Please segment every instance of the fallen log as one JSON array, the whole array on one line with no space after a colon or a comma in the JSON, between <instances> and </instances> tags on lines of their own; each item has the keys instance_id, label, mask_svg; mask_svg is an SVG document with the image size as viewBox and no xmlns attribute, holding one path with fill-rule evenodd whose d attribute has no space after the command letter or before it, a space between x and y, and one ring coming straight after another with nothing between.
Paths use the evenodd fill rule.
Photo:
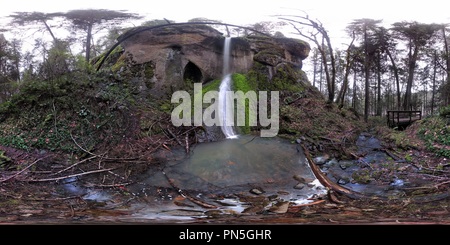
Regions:
<instances>
[{"instance_id":1,"label":"fallen log","mask_svg":"<svg viewBox=\"0 0 450 245\"><path fill-rule=\"evenodd\" d=\"M301 145L302 147L306 158L311 169L313 173L322 185L329 189L341 194L352 195L362 195L349 189L343 187L337 184L332 181L325 175L322 172L312 159L308 150L302 143Z\"/></svg>"}]
</instances>

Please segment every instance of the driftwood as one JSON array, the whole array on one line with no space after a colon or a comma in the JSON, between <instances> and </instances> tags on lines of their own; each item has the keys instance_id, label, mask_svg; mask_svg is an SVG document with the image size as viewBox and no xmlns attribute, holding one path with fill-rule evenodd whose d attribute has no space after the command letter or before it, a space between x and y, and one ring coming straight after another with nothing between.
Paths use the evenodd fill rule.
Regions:
<instances>
[{"instance_id":1,"label":"driftwood","mask_svg":"<svg viewBox=\"0 0 450 245\"><path fill-rule=\"evenodd\" d=\"M319 168L314 162L311 157L309 152L306 147L302 144L301 145L310 167L313 173L322 185L323 185L329 189L341 194L351 195L353 196L358 195L362 195L360 194L355 192L349 189L343 187L337 184L330 180L327 176L323 174Z\"/></svg>"}]
</instances>

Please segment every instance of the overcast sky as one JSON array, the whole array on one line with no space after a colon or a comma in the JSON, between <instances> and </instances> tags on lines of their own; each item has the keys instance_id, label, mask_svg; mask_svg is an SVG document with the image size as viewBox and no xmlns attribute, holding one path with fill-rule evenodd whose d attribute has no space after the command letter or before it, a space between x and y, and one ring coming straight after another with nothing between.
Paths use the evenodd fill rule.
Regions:
<instances>
[{"instance_id":1,"label":"overcast sky","mask_svg":"<svg viewBox=\"0 0 450 245\"><path fill-rule=\"evenodd\" d=\"M129 0L123 1L101 0L75 0L65 1L43 0L14 0L0 6L0 17L4 17L16 12L63 12L76 9L100 9L125 10L131 13L137 13L143 16L148 20L165 18L179 22L184 22L199 17L222 21L230 24L243 25L252 24L262 21L275 21L277 15L302 15L305 11L311 19L316 19L324 24L336 46L340 45L340 38L346 35L343 31L347 25L356 19L366 18L382 20L387 27L391 24L398 21L417 21L423 23L450 23L450 12L444 0L428 0L424 1L410 0L277 0L261 0L257 1L233 0L216 1L212 0Z\"/></svg>"}]
</instances>

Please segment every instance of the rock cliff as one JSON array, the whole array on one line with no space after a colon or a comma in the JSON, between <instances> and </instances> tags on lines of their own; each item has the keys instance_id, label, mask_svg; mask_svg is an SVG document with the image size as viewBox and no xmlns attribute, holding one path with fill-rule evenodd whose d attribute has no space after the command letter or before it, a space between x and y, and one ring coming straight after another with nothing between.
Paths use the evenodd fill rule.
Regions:
<instances>
[{"instance_id":1,"label":"rock cliff","mask_svg":"<svg viewBox=\"0 0 450 245\"><path fill-rule=\"evenodd\" d=\"M131 75L133 80L140 84L141 91L145 91L158 98L170 96L175 91L185 89L189 83L197 82L206 83L215 79L220 79L223 75L223 66L224 34L207 25L186 25L184 26L167 26L139 32L133 35L126 33L121 37L129 35L121 44L124 50L121 60L126 60L126 66L116 69L119 75L128 69L132 69ZM260 35L242 37L233 37L231 43L231 72L241 73L245 74L254 67L255 62L265 66L270 78L278 71L277 67L281 65L288 65L296 69L301 69L303 60L308 57L310 47L308 43L297 39L287 38L278 38ZM136 28L129 32L136 32Z\"/></svg>"}]
</instances>

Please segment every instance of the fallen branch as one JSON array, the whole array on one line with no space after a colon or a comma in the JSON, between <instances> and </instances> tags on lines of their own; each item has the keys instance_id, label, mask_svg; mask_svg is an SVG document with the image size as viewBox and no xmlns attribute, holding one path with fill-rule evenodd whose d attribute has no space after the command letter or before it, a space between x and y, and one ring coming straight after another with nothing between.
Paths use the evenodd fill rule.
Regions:
<instances>
[{"instance_id":1,"label":"fallen branch","mask_svg":"<svg viewBox=\"0 0 450 245\"><path fill-rule=\"evenodd\" d=\"M36 179L28 180L26 181L33 182L40 182L55 181L69 178L81 176L91 174L103 172L109 171L114 169L116 168L110 168L108 169L102 169L91 171L70 175L60 177L43 179Z\"/></svg>"},{"instance_id":2,"label":"fallen branch","mask_svg":"<svg viewBox=\"0 0 450 245\"><path fill-rule=\"evenodd\" d=\"M93 156L88 158L87 158L77 162L67 167L66 168L59 171L50 175L51 176L59 174L68 170L69 169L70 169L82 163L95 158L98 156Z\"/></svg>"},{"instance_id":3,"label":"fallen branch","mask_svg":"<svg viewBox=\"0 0 450 245\"><path fill-rule=\"evenodd\" d=\"M83 185L86 187L96 187L109 188L113 188L117 187L121 188L125 186L127 186L133 184L132 182L123 182L125 183L109 184L96 184L90 183L87 185Z\"/></svg>"},{"instance_id":4,"label":"fallen branch","mask_svg":"<svg viewBox=\"0 0 450 245\"><path fill-rule=\"evenodd\" d=\"M355 199L378 200L389 200L389 197L378 196L376 195L372 196L368 196L351 190L343 187L335 183L322 173L318 166L315 164L310 155L309 152L303 144L301 144L310 167L313 173L319 181L319 182L330 190L334 191L337 193L342 194L350 198ZM414 196L410 198L404 198L398 200L408 200L413 203L423 203L432 202L449 198L450 196L450 192L443 192L445 193L440 193L422 196ZM440 184L447 184L445 181Z\"/></svg>"},{"instance_id":5,"label":"fallen branch","mask_svg":"<svg viewBox=\"0 0 450 245\"><path fill-rule=\"evenodd\" d=\"M323 185L327 188L342 194L360 194L353 191L343 187L335 183L322 173L318 166L315 164L311 157L309 152L306 147L302 144L301 145L309 164L310 167L313 173L322 185Z\"/></svg>"},{"instance_id":6,"label":"fallen branch","mask_svg":"<svg viewBox=\"0 0 450 245\"><path fill-rule=\"evenodd\" d=\"M184 146L182 143L174 133L168 128L166 129L169 134L170 134L172 138L174 138L180 146Z\"/></svg>"},{"instance_id":7,"label":"fallen branch","mask_svg":"<svg viewBox=\"0 0 450 245\"><path fill-rule=\"evenodd\" d=\"M74 142L76 146L86 153L90 154L90 155L98 157L103 157L100 155L98 155L91 152L85 149L80 145L78 143L74 138L71 132L70 134L71 138L73 142ZM103 155L106 153L102 154Z\"/></svg>"},{"instance_id":8,"label":"fallen branch","mask_svg":"<svg viewBox=\"0 0 450 245\"><path fill-rule=\"evenodd\" d=\"M0 184L2 182L4 182L16 177L31 167L38 162L42 160L47 157L42 157L44 158L40 158L35 161L20 171L15 174L8 177L2 180L0 180Z\"/></svg>"},{"instance_id":9,"label":"fallen branch","mask_svg":"<svg viewBox=\"0 0 450 245\"><path fill-rule=\"evenodd\" d=\"M137 158L112 158L104 157L105 154L106 156L106 152L99 155L91 152L85 149L80 145L78 143L70 133L71 138L77 147L79 148L86 153L87 153L93 156L98 157L105 160L114 161L119 161L117 160L126 161L131 161L139 159Z\"/></svg>"},{"instance_id":10,"label":"fallen branch","mask_svg":"<svg viewBox=\"0 0 450 245\"><path fill-rule=\"evenodd\" d=\"M439 183L433 186L437 189L439 186L443 185L448 184L450 183L450 181L446 181Z\"/></svg>"},{"instance_id":11,"label":"fallen branch","mask_svg":"<svg viewBox=\"0 0 450 245\"><path fill-rule=\"evenodd\" d=\"M294 210L299 208L302 207L315 205L325 202L325 200L321 199L323 200L318 200L313 202L301 204L295 205L289 207L289 210L294 209Z\"/></svg>"}]
</instances>

